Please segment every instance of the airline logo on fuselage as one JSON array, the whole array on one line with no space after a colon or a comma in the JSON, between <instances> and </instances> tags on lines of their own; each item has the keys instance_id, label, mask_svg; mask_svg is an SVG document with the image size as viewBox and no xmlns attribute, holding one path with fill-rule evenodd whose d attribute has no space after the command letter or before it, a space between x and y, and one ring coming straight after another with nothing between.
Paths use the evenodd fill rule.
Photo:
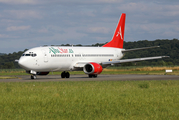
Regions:
<instances>
[{"instance_id":1,"label":"airline logo on fuselage","mask_svg":"<svg viewBox=\"0 0 179 120\"><path fill-rule=\"evenodd\" d=\"M51 53L51 52L55 54L60 53L73 53L75 52L71 49L67 49L56 47L58 48L50 47L49 49L49 53Z\"/></svg>"}]
</instances>

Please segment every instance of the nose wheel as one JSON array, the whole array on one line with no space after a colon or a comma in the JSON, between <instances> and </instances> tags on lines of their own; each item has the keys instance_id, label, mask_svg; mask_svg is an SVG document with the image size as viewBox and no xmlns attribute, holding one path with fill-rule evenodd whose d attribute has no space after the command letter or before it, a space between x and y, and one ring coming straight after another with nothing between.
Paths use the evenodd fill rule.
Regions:
<instances>
[{"instance_id":1,"label":"nose wheel","mask_svg":"<svg viewBox=\"0 0 179 120\"><path fill-rule=\"evenodd\" d=\"M36 75L31 75L31 79L36 79L37 78Z\"/></svg>"},{"instance_id":2,"label":"nose wheel","mask_svg":"<svg viewBox=\"0 0 179 120\"><path fill-rule=\"evenodd\" d=\"M61 73L61 78L69 78L70 77L70 73L69 72L65 72L65 71Z\"/></svg>"}]
</instances>

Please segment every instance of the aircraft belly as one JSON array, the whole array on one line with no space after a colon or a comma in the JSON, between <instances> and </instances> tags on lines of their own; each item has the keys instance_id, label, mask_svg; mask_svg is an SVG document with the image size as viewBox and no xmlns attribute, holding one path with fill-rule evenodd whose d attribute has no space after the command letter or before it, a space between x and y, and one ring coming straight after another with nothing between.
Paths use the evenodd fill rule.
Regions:
<instances>
[{"instance_id":1,"label":"aircraft belly","mask_svg":"<svg viewBox=\"0 0 179 120\"><path fill-rule=\"evenodd\" d=\"M66 71L70 70L70 64L71 64L70 60L66 59L57 59L55 60L51 60L51 62L49 62L48 69L50 69L50 71Z\"/></svg>"}]
</instances>

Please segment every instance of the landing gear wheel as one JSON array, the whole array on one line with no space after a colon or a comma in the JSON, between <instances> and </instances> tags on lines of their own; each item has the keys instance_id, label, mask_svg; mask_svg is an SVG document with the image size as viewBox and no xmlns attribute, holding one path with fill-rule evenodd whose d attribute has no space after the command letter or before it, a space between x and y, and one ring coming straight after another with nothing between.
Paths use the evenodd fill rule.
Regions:
<instances>
[{"instance_id":1,"label":"landing gear wheel","mask_svg":"<svg viewBox=\"0 0 179 120\"><path fill-rule=\"evenodd\" d=\"M65 71L61 73L61 78L69 78L70 77L70 73L69 72L65 72Z\"/></svg>"},{"instance_id":2,"label":"landing gear wheel","mask_svg":"<svg viewBox=\"0 0 179 120\"><path fill-rule=\"evenodd\" d=\"M61 74L61 78L65 78L65 72L62 72Z\"/></svg>"},{"instance_id":3,"label":"landing gear wheel","mask_svg":"<svg viewBox=\"0 0 179 120\"><path fill-rule=\"evenodd\" d=\"M93 75L94 78L97 78L97 75Z\"/></svg>"},{"instance_id":4,"label":"landing gear wheel","mask_svg":"<svg viewBox=\"0 0 179 120\"><path fill-rule=\"evenodd\" d=\"M92 78L97 78L97 77L96 73L95 75L91 74L88 75L90 79L91 78L94 77Z\"/></svg>"},{"instance_id":5,"label":"landing gear wheel","mask_svg":"<svg viewBox=\"0 0 179 120\"><path fill-rule=\"evenodd\" d=\"M66 78L69 78L70 76L69 72L66 72Z\"/></svg>"},{"instance_id":6,"label":"landing gear wheel","mask_svg":"<svg viewBox=\"0 0 179 120\"><path fill-rule=\"evenodd\" d=\"M88 75L89 77L90 78L94 77L90 74Z\"/></svg>"},{"instance_id":7,"label":"landing gear wheel","mask_svg":"<svg viewBox=\"0 0 179 120\"><path fill-rule=\"evenodd\" d=\"M36 75L31 75L31 79L36 79L37 78Z\"/></svg>"}]
</instances>

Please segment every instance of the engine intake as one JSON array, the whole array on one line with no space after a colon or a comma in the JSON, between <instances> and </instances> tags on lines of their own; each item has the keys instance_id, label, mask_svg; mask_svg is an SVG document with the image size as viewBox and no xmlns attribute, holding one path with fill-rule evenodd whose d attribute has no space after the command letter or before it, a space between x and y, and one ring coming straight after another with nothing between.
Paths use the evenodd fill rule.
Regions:
<instances>
[{"instance_id":1,"label":"engine intake","mask_svg":"<svg viewBox=\"0 0 179 120\"><path fill-rule=\"evenodd\" d=\"M97 63L91 62L92 63L87 63L84 67L83 69L84 73L89 74L100 74L101 73L103 69L101 65Z\"/></svg>"}]
</instances>

